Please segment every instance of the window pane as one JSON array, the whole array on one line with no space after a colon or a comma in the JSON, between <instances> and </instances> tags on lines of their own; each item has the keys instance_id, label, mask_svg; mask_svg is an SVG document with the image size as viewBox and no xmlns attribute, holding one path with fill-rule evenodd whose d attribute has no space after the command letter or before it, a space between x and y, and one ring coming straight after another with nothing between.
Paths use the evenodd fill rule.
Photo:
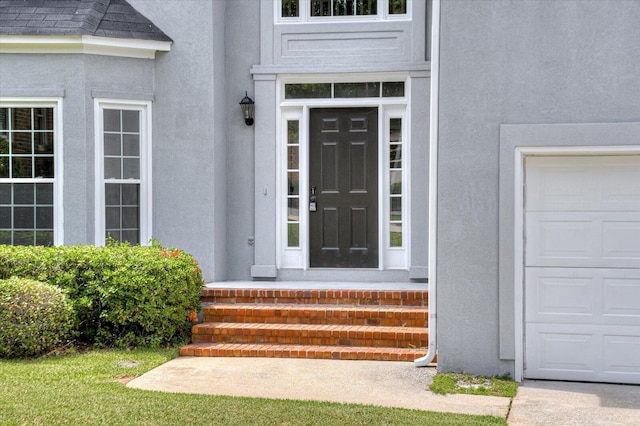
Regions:
<instances>
[{"instance_id":1,"label":"window pane","mask_svg":"<svg viewBox=\"0 0 640 426\"><path fill-rule=\"evenodd\" d=\"M137 206L139 202L139 184L121 184L122 192L122 205L127 206Z\"/></svg>"},{"instance_id":2,"label":"window pane","mask_svg":"<svg viewBox=\"0 0 640 426\"><path fill-rule=\"evenodd\" d=\"M393 194L401 194L402 192L402 171L391 171L390 174L390 193Z\"/></svg>"},{"instance_id":3,"label":"window pane","mask_svg":"<svg viewBox=\"0 0 640 426\"><path fill-rule=\"evenodd\" d=\"M406 14L406 0L388 0L389 2L389 14Z\"/></svg>"},{"instance_id":4,"label":"window pane","mask_svg":"<svg viewBox=\"0 0 640 426\"><path fill-rule=\"evenodd\" d=\"M131 135L125 134L127 135L123 135L123 150L122 154L126 156L140 156L140 144L139 139L140 139L139 135Z\"/></svg>"},{"instance_id":5,"label":"window pane","mask_svg":"<svg viewBox=\"0 0 640 426\"><path fill-rule=\"evenodd\" d=\"M331 98L331 83L316 83L312 84L285 84L285 98L288 99L317 98Z\"/></svg>"},{"instance_id":6,"label":"window pane","mask_svg":"<svg viewBox=\"0 0 640 426\"><path fill-rule=\"evenodd\" d=\"M118 134L104 133L104 155L113 156L121 156L121 136Z\"/></svg>"},{"instance_id":7,"label":"window pane","mask_svg":"<svg viewBox=\"0 0 640 426\"><path fill-rule=\"evenodd\" d=\"M14 132L12 135L12 144L11 148L12 154L33 154L32 143L32 133L28 132Z\"/></svg>"},{"instance_id":8,"label":"window pane","mask_svg":"<svg viewBox=\"0 0 640 426\"><path fill-rule=\"evenodd\" d=\"M53 157L35 157L35 177L46 178L54 178L54 161Z\"/></svg>"},{"instance_id":9,"label":"window pane","mask_svg":"<svg viewBox=\"0 0 640 426\"><path fill-rule=\"evenodd\" d=\"M132 230L134 231L128 230L130 231L122 231L121 236L121 242L127 242L131 244L131 245L135 245L139 244L139 234L137 230Z\"/></svg>"},{"instance_id":10,"label":"window pane","mask_svg":"<svg viewBox=\"0 0 640 426\"><path fill-rule=\"evenodd\" d=\"M299 173L297 172L289 172L288 175L288 195L299 195Z\"/></svg>"},{"instance_id":11,"label":"window pane","mask_svg":"<svg viewBox=\"0 0 640 426\"><path fill-rule=\"evenodd\" d=\"M401 221L402 219L402 198L400 197L391 197L390 201L390 217L392 221Z\"/></svg>"},{"instance_id":12,"label":"window pane","mask_svg":"<svg viewBox=\"0 0 640 426\"><path fill-rule=\"evenodd\" d=\"M8 178L9 176L9 171L10 167L9 166L9 158L7 157L0 157L0 178Z\"/></svg>"},{"instance_id":13,"label":"window pane","mask_svg":"<svg viewBox=\"0 0 640 426\"><path fill-rule=\"evenodd\" d=\"M288 121L287 123L288 133L287 143L290 144L299 144L299 123L296 119L292 121Z\"/></svg>"},{"instance_id":14,"label":"window pane","mask_svg":"<svg viewBox=\"0 0 640 426\"><path fill-rule=\"evenodd\" d=\"M12 178L33 178L32 165L32 157L14 157L11 159L12 167Z\"/></svg>"},{"instance_id":15,"label":"window pane","mask_svg":"<svg viewBox=\"0 0 640 426\"><path fill-rule=\"evenodd\" d=\"M333 16L349 16L354 14L354 5L353 0L333 0L334 3L333 8Z\"/></svg>"},{"instance_id":16,"label":"window pane","mask_svg":"<svg viewBox=\"0 0 640 426\"><path fill-rule=\"evenodd\" d=\"M36 184L36 203L39 205L53 205L53 184Z\"/></svg>"},{"instance_id":17,"label":"window pane","mask_svg":"<svg viewBox=\"0 0 640 426\"><path fill-rule=\"evenodd\" d=\"M402 166L402 156L401 154L402 146L398 144L392 144L390 147L390 168L393 169L400 169Z\"/></svg>"},{"instance_id":18,"label":"window pane","mask_svg":"<svg viewBox=\"0 0 640 426\"><path fill-rule=\"evenodd\" d=\"M13 116L12 130L32 130L32 108L12 108Z\"/></svg>"},{"instance_id":19,"label":"window pane","mask_svg":"<svg viewBox=\"0 0 640 426\"><path fill-rule=\"evenodd\" d=\"M53 229L53 207L36 207L36 228L41 229Z\"/></svg>"},{"instance_id":20,"label":"window pane","mask_svg":"<svg viewBox=\"0 0 640 426\"><path fill-rule=\"evenodd\" d=\"M11 221L11 207L0 207L0 229L10 229L12 228Z\"/></svg>"},{"instance_id":21,"label":"window pane","mask_svg":"<svg viewBox=\"0 0 640 426\"><path fill-rule=\"evenodd\" d=\"M49 131L53 130L53 108L35 108L34 110L35 126L35 130Z\"/></svg>"},{"instance_id":22,"label":"window pane","mask_svg":"<svg viewBox=\"0 0 640 426\"><path fill-rule=\"evenodd\" d=\"M404 82L384 82L383 84L382 97L404 97Z\"/></svg>"},{"instance_id":23,"label":"window pane","mask_svg":"<svg viewBox=\"0 0 640 426\"><path fill-rule=\"evenodd\" d=\"M34 231L32 230L30 231L16 231L12 234L14 234L14 239L13 244L16 245L32 245L35 243L34 238Z\"/></svg>"},{"instance_id":24,"label":"window pane","mask_svg":"<svg viewBox=\"0 0 640 426\"><path fill-rule=\"evenodd\" d=\"M11 239L12 233L11 231L1 231L0 229L0 244L2 244L11 245L12 243Z\"/></svg>"},{"instance_id":25,"label":"window pane","mask_svg":"<svg viewBox=\"0 0 640 426\"><path fill-rule=\"evenodd\" d=\"M377 0L356 0L356 15L377 15Z\"/></svg>"},{"instance_id":26,"label":"window pane","mask_svg":"<svg viewBox=\"0 0 640 426\"><path fill-rule=\"evenodd\" d=\"M25 204L30 205L34 204L34 184L14 184L14 204L24 205Z\"/></svg>"},{"instance_id":27,"label":"window pane","mask_svg":"<svg viewBox=\"0 0 640 426\"><path fill-rule=\"evenodd\" d=\"M288 201L288 220L291 221L299 221L299 199L297 198L289 198Z\"/></svg>"},{"instance_id":28,"label":"window pane","mask_svg":"<svg viewBox=\"0 0 640 426\"><path fill-rule=\"evenodd\" d=\"M299 247L299 224L297 223L289 223L288 226L288 247Z\"/></svg>"},{"instance_id":29,"label":"window pane","mask_svg":"<svg viewBox=\"0 0 640 426\"><path fill-rule=\"evenodd\" d=\"M0 155L8 155L9 153L9 134L7 133L0 133Z\"/></svg>"},{"instance_id":30,"label":"window pane","mask_svg":"<svg viewBox=\"0 0 640 426\"><path fill-rule=\"evenodd\" d=\"M299 147L297 146L289 146L288 149L288 169L298 169L299 167Z\"/></svg>"},{"instance_id":31,"label":"window pane","mask_svg":"<svg viewBox=\"0 0 640 426\"><path fill-rule=\"evenodd\" d=\"M53 231L36 231L36 244L39 245L48 246L52 246L53 244Z\"/></svg>"},{"instance_id":32,"label":"window pane","mask_svg":"<svg viewBox=\"0 0 640 426\"><path fill-rule=\"evenodd\" d=\"M390 227L390 246L393 247L402 247L402 225L403 224L400 223L396 224L391 224Z\"/></svg>"},{"instance_id":33,"label":"window pane","mask_svg":"<svg viewBox=\"0 0 640 426\"><path fill-rule=\"evenodd\" d=\"M139 179L140 175L140 163L139 159L135 158L131 159L132 158L124 158L123 161L123 179Z\"/></svg>"},{"instance_id":34,"label":"window pane","mask_svg":"<svg viewBox=\"0 0 640 426\"><path fill-rule=\"evenodd\" d=\"M8 128L9 118L9 109L7 108L0 108L0 131L9 129ZM0 134L2 134L1 131Z\"/></svg>"},{"instance_id":35,"label":"window pane","mask_svg":"<svg viewBox=\"0 0 640 426\"><path fill-rule=\"evenodd\" d=\"M290 17L299 17L299 3L298 5L299 0L282 0L282 6L281 15L283 18Z\"/></svg>"},{"instance_id":36,"label":"window pane","mask_svg":"<svg viewBox=\"0 0 640 426\"><path fill-rule=\"evenodd\" d=\"M51 132L44 132L35 134L35 140L34 138L35 146L35 154L53 154L54 144L54 134Z\"/></svg>"},{"instance_id":37,"label":"window pane","mask_svg":"<svg viewBox=\"0 0 640 426\"><path fill-rule=\"evenodd\" d=\"M334 88L336 98L351 98L374 97L380 97L380 82L369 82L367 83L335 83Z\"/></svg>"},{"instance_id":38,"label":"window pane","mask_svg":"<svg viewBox=\"0 0 640 426\"><path fill-rule=\"evenodd\" d=\"M107 206L120 205L120 186L122 185L116 184L105 184L105 203Z\"/></svg>"},{"instance_id":39,"label":"window pane","mask_svg":"<svg viewBox=\"0 0 640 426\"><path fill-rule=\"evenodd\" d=\"M139 209L136 207L122 207L122 229L137 229L139 226Z\"/></svg>"},{"instance_id":40,"label":"window pane","mask_svg":"<svg viewBox=\"0 0 640 426\"><path fill-rule=\"evenodd\" d=\"M122 110L122 116L123 132L128 132L139 133L140 129L139 111L129 110Z\"/></svg>"},{"instance_id":41,"label":"window pane","mask_svg":"<svg viewBox=\"0 0 640 426\"><path fill-rule=\"evenodd\" d=\"M11 184L0 184L0 204L10 204L11 202Z\"/></svg>"},{"instance_id":42,"label":"window pane","mask_svg":"<svg viewBox=\"0 0 640 426\"><path fill-rule=\"evenodd\" d=\"M104 177L108 179L111 178L119 179L122 178L121 163L120 158L105 158L104 163Z\"/></svg>"},{"instance_id":43,"label":"window pane","mask_svg":"<svg viewBox=\"0 0 640 426\"><path fill-rule=\"evenodd\" d=\"M34 207L14 207L14 227L20 229L30 229L34 228Z\"/></svg>"},{"instance_id":44,"label":"window pane","mask_svg":"<svg viewBox=\"0 0 640 426\"><path fill-rule=\"evenodd\" d=\"M107 229L119 229L121 224L120 219L120 207L107 207L106 210L105 224Z\"/></svg>"},{"instance_id":45,"label":"window pane","mask_svg":"<svg viewBox=\"0 0 640 426\"><path fill-rule=\"evenodd\" d=\"M331 0L311 0L311 16L331 16Z\"/></svg>"},{"instance_id":46,"label":"window pane","mask_svg":"<svg viewBox=\"0 0 640 426\"><path fill-rule=\"evenodd\" d=\"M103 112L103 116L104 124L103 122L104 131L111 132L121 132L120 119L120 110L105 109Z\"/></svg>"},{"instance_id":47,"label":"window pane","mask_svg":"<svg viewBox=\"0 0 640 426\"><path fill-rule=\"evenodd\" d=\"M390 135L389 133L390 142L402 142L402 120L399 118L394 118L390 119Z\"/></svg>"}]
</instances>

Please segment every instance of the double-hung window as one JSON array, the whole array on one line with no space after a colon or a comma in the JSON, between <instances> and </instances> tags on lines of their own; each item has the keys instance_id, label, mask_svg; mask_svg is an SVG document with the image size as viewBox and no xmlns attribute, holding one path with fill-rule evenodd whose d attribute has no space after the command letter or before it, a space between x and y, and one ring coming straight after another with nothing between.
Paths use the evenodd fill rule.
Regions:
<instances>
[{"instance_id":1,"label":"double-hung window","mask_svg":"<svg viewBox=\"0 0 640 426\"><path fill-rule=\"evenodd\" d=\"M147 244L151 237L151 130L150 126L151 103L145 102L96 100L96 244L104 244L107 239L134 244Z\"/></svg>"},{"instance_id":2,"label":"double-hung window","mask_svg":"<svg viewBox=\"0 0 640 426\"><path fill-rule=\"evenodd\" d=\"M19 245L53 245L62 243L61 185L61 163L62 146L61 127L61 100L34 102L26 100L0 101L0 244Z\"/></svg>"}]
</instances>

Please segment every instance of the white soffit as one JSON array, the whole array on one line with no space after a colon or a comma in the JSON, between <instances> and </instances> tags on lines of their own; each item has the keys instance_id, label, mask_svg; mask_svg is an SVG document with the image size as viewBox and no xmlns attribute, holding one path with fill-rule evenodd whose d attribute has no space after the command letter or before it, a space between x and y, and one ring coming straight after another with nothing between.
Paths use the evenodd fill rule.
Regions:
<instances>
[{"instance_id":1,"label":"white soffit","mask_svg":"<svg viewBox=\"0 0 640 426\"><path fill-rule=\"evenodd\" d=\"M0 35L0 53L27 54L88 54L149 59L154 59L157 51L170 51L172 42L166 41L113 38L90 36L28 36Z\"/></svg>"}]
</instances>

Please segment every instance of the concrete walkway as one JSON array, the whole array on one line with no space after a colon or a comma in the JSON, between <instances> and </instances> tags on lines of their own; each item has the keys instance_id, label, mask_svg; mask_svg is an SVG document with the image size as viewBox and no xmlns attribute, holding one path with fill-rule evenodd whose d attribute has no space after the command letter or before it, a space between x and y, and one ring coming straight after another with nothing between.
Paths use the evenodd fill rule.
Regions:
<instances>
[{"instance_id":1,"label":"concrete walkway","mask_svg":"<svg viewBox=\"0 0 640 426\"><path fill-rule=\"evenodd\" d=\"M506 417L510 399L499 397L460 395L436 395L427 390L435 372L435 368L417 368L410 362L316 360L308 359L179 357L129 382L127 386L140 389L174 392L282 399L311 400L364 404L435 411Z\"/></svg>"},{"instance_id":2,"label":"concrete walkway","mask_svg":"<svg viewBox=\"0 0 640 426\"><path fill-rule=\"evenodd\" d=\"M509 413L509 398L466 395L435 395L427 389L435 372L435 368L415 368L413 363L397 362L314 360L303 359L179 357L129 382L128 387L158 391L282 399L313 400L363 404L478 415L489 415L506 418L511 425L640 425L640 386L542 381L524 381L520 386Z\"/></svg>"}]
</instances>

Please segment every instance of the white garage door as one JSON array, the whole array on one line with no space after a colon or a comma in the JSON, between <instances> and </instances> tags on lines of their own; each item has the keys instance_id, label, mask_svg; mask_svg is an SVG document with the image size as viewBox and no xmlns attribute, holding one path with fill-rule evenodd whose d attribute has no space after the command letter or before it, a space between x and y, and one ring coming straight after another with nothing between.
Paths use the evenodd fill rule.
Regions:
<instances>
[{"instance_id":1,"label":"white garage door","mask_svg":"<svg viewBox=\"0 0 640 426\"><path fill-rule=\"evenodd\" d=\"M525 164L525 377L530 378L627 383L640 384L640 156L527 157Z\"/></svg>"}]
</instances>

